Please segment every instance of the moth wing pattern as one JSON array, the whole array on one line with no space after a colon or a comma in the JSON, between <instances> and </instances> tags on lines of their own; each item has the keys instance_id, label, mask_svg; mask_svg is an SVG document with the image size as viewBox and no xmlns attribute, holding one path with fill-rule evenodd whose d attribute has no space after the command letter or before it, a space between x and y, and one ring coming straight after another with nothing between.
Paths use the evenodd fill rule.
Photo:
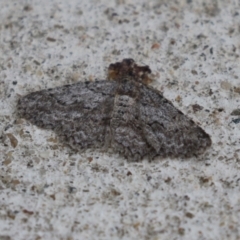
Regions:
<instances>
[{"instance_id":1,"label":"moth wing pattern","mask_svg":"<svg viewBox=\"0 0 240 240\"><path fill-rule=\"evenodd\" d=\"M106 81L89 82L79 82L79 83L31 93L19 100L18 105L18 112L20 116L26 118L32 123L44 129L52 129L59 135L61 139L73 148L78 150L98 147L102 147L105 143L106 132L108 131L114 100L116 85L115 81Z\"/></svg>"},{"instance_id":2,"label":"moth wing pattern","mask_svg":"<svg viewBox=\"0 0 240 240\"><path fill-rule=\"evenodd\" d=\"M152 80L150 76L151 71L148 66L140 66L136 65L133 59L123 59L123 61L108 65L108 80L97 81L93 82L81 82L74 84L40 91L31 93L19 100L18 105L18 112L21 117L25 118L35 125L47 129L52 129L59 135L62 140L76 150L82 150L90 148L106 148L111 147L114 151L118 152L130 160L139 160L145 157L152 160L155 156L168 157L190 157L203 153L211 144L210 136L195 123L180 111L157 90L148 85Z\"/></svg>"},{"instance_id":3,"label":"moth wing pattern","mask_svg":"<svg viewBox=\"0 0 240 240\"><path fill-rule=\"evenodd\" d=\"M139 115L143 124L143 131L147 141L152 147L156 155L165 157L168 156L179 156L190 157L197 154L201 154L205 149L211 145L211 140L208 134L204 132L201 128L179 110L168 100L162 96L159 92L151 87L145 85L141 85L138 104L139 104Z\"/></svg>"}]
</instances>

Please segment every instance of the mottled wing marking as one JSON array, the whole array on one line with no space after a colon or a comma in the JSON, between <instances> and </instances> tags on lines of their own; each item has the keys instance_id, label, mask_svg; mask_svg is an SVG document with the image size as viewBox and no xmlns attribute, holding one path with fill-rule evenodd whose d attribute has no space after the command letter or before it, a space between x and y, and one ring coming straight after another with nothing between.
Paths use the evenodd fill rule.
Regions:
<instances>
[{"instance_id":1,"label":"mottled wing marking","mask_svg":"<svg viewBox=\"0 0 240 240\"><path fill-rule=\"evenodd\" d=\"M79 149L83 149L95 147L103 147L105 140L105 133L109 125L111 114L111 110L113 106L116 87L116 82L104 81L98 81L96 82L81 82L76 84L35 92L28 95L19 100L18 108L20 116L26 118L32 123L42 128L55 130L62 139L74 148Z\"/></svg>"},{"instance_id":2,"label":"mottled wing marking","mask_svg":"<svg viewBox=\"0 0 240 240\"><path fill-rule=\"evenodd\" d=\"M190 119L186 116L180 111L174 107L172 103L166 99L158 92L154 89L143 84L140 89L140 97L138 102L140 111L139 115L143 123L144 133L146 137L148 143L153 147L156 152L156 155L165 156L190 156L199 153L203 152L207 147L211 145L211 141L208 135Z\"/></svg>"}]
</instances>

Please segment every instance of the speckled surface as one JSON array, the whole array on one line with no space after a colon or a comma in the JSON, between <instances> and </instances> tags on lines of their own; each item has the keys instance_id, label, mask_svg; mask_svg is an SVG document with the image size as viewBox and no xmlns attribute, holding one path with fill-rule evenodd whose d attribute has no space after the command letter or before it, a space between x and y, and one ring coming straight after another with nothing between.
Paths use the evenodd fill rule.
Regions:
<instances>
[{"instance_id":1,"label":"speckled surface","mask_svg":"<svg viewBox=\"0 0 240 240\"><path fill-rule=\"evenodd\" d=\"M26 1L2 1L0 3L0 137L1 180L0 185L0 239L178 239L240 239L240 109L240 9L239 1L169 1L120 0L116 1L62 1L58 0ZM90 151L83 153L75 153L60 143L53 132L41 129L16 116L16 103L19 97L38 90L86 80L105 79L107 65L131 56L138 64L148 64L155 75L153 86L163 92L164 96L173 102L175 106L199 123L204 130L211 135L213 145L204 155L189 159L157 159L151 163L146 160L137 163L129 162L117 155L110 152Z\"/></svg>"}]
</instances>

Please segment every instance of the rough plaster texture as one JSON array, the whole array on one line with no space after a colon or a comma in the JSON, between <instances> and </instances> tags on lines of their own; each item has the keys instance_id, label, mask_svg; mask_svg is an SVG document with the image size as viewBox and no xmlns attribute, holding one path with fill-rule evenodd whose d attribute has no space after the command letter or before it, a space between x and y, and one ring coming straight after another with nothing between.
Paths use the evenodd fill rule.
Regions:
<instances>
[{"instance_id":1,"label":"rough plaster texture","mask_svg":"<svg viewBox=\"0 0 240 240\"><path fill-rule=\"evenodd\" d=\"M240 140L240 66L240 4L238 0L201 1L181 0L177 1L115 0L82 1L72 0L67 1L53 0L30 1L16 0L0 0L0 162L0 239L240 239ZM91 151L83 153L74 152L60 143L53 132L41 129L16 116L16 103L19 97L36 90L87 80L104 79L107 65L131 56L138 64L148 64L157 78L152 86L163 92L164 96L173 102L175 106L199 123L204 130L211 135L213 145L204 155L189 159L158 159L154 161L130 162L111 152Z\"/></svg>"}]
</instances>

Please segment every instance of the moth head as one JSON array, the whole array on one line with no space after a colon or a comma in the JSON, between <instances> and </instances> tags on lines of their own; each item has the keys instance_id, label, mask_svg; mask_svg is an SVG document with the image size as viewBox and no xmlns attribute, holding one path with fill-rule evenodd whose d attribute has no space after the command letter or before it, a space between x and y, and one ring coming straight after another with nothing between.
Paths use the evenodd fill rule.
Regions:
<instances>
[{"instance_id":1,"label":"moth head","mask_svg":"<svg viewBox=\"0 0 240 240\"><path fill-rule=\"evenodd\" d=\"M133 59L124 59L120 62L117 62L109 65L108 70L108 78L109 80L113 80L121 82L124 79L129 79L146 84L150 83L152 82L151 73L151 69L147 66L138 66Z\"/></svg>"}]
</instances>

